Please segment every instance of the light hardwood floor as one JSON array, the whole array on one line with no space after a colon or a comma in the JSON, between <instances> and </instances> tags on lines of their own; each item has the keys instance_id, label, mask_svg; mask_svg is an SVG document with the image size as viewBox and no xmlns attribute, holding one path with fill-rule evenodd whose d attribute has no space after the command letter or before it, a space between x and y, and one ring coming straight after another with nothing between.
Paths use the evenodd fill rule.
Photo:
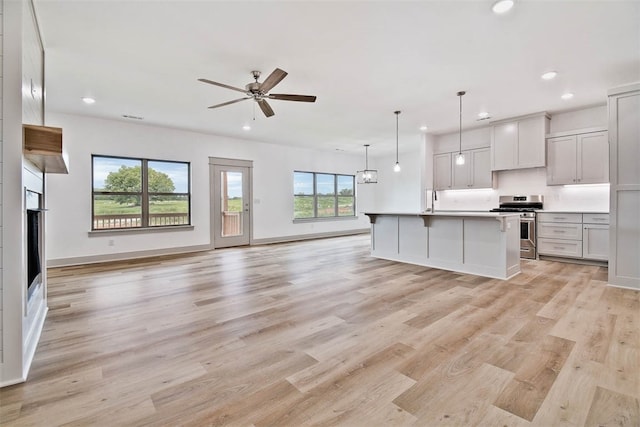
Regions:
<instances>
[{"instance_id":1,"label":"light hardwood floor","mask_svg":"<svg viewBox=\"0 0 640 427\"><path fill-rule=\"evenodd\" d=\"M552 262L522 260L523 272L508 282L375 259L368 255L369 235L286 244L227 249L188 255L49 270L49 314L27 383L0 389L0 423L4 425L252 425L445 426L640 426L640 292L607 287L605 268Z\"/></svg>"}]
</instances>

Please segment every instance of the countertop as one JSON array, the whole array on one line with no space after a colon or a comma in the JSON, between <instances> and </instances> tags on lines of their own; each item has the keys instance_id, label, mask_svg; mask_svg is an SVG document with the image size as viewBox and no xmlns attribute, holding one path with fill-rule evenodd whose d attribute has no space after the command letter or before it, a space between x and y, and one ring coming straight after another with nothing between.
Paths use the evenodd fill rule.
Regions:
<instances>
[{"instance_id":1,"label":"countertop","mask_svg":"<svg viewBox=\"0 0 640 427\"><path fill-rule=\"evenodd\" d=\"M609 212L601 211L576 210L536 210L537 213L570 214L609 214Z\"/></svg>"},{"instance_id":2,"label":"countertop","mask_svg":"<svg viewBox=\"0 0 640 427\"><path fill-rule=\"evenodd\" d=\"M500 212L478 211L437 211L435 212L364 212L365 215L379 215L402 216L418 216L422 217L427 216L438 216L461 217L476 217L499 218L504 218L514 216L520 216L520 213L514 212Z\"/></svg>"}]
</instances>

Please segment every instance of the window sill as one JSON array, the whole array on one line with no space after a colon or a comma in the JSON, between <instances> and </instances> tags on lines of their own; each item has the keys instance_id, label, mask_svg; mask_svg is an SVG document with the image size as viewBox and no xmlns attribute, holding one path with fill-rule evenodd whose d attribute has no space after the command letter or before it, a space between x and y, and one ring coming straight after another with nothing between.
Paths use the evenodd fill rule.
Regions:
<instances>
[{"instance_id":1,"label":"window sill","mask_svg":"<svg viewBox=\"0 0 640 427\"><path fill-rule=\"evenodd\" d=\"M94 230L88 232L89 237L112 235L133 234L142 234L162 232L173 231L186 231L195 229L193 225L178 225L174 226L153 227L139 228L128 228L116 229Z\"/></svg>"},{"instance_id":2,"label":"window sill","mask_svg":"<svg viewBox=\"0 0 640 427\"><path fill-rule=\"evenodd\" d=\"M319 222L338 221L353 220L357 220L359 216L345 216L341 217L330 217L308 218L303 218L293 219L292 223L308 223Z\"/></svg>"}]
</instances>

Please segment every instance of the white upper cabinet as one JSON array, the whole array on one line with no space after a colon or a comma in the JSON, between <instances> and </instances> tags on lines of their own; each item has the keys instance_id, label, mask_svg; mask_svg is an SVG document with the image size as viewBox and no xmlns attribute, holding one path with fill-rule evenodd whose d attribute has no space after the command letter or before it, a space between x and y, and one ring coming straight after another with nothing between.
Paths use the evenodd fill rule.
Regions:
<instances>
[{"instance_id":1,"label":"white upper cabinet","mask_svg":"<svg viewBox=\"0 0 640 427\"><path fill-rule=\"evenodd\" d=\"M517 123L503 123L505 124L494 125L492 128L492 141L491 145L492 163L492 170L499 170L512 169L516 161L516 155L518 136L518 128Z\"/></svg>"},{"instance_id":2,"label":"white upper cabinet","mask_svg":"<svg viewBox=\"0 0 640 427\"><path fill-rule=\"evenodd\" d=\"M546 158L545 147L545 137L549 128L549 118L546 113L533 115L506 121L497 122L492 125L491 146L491 170L500 170L520 169L538 167L544 167Z\"/></svg>"},{"instance_id":3,"label":"white upper cabinet","mask_svg":"<svg viewBox=\"0 0 640 427\"><path fill-rule=\"evenodd\" d=\"M492 174L490 167L490 150L488 147L479 149L467 150L462 151L465 157L465 165L455 165L455 157L458 152L438 154L434 156L434 181L436 190L479 188L491 188L493 183Z\"/></svg>"},{"instance_id":4,"label":"white upper cabinet","mask_svg":"<svg viewBox=\"0 0 640 427\"><path fill-rule=\"evenodd\" d=\"M471 168L471 186L474 188L491 188L493 184L491 166L491 160L490 151L489 147L484 149L470 150Z\"/></svg>"},{"instance_id":5,"label":"white upper cabinet","mask_svg":"<svg viewBox=\"0 0 640 427\"><path fill-rule=\"evenodd\" d=\"M547 138L547 153L548 157L547 168L547 185L605 183L609 181L608 152L609 148L607 131L599 130L573 134L563 133L563 135Z\"/></svg>"},{"instance_id":6,"label":"white upper cabinet","mask_svg":"<svg viewBox=\"0 0 640 427\"><path fill-rule=\"evenodd\" d=\"M576 180L576 158L577 154L576 143L576 135L571 135L562 137L549 138L547 142L548 161L547 170L547 185L552 185L573 184Z\"/></svg>"},{"instance_id":7,"label":"white upper cabinet","mask_svg":"<svg viewBox=\"0 0 640 427\"><path fill-rule=\"evenodd\" d=\"M434 190L444 190L451 189L452 179L451 163L452 159L451 153L445 153L441 154L434 155L433 163L434 175Z\"/></svg>"},{"instance_id":8,"label":"white upper cabinet","mask_svg":"<svg viewBox=\"0 0 640 427\"><path fill-rule=\"evenodd\" d=\"M577 169L578 173L577 178L579 183L583 184L594 183L605 183L609 182L609 153L608 132L604 131L592 133L577 135L578 159Z\"/></svg>"},{"instance_id":9,"label":"white upper cabinet","mask_svg":"<svg viewBox=\"0 0 640 427\"><path fill-rule=\"evenodd\" d=\"M465 163L461 165L456 164L455 160L457 153L452 153L452 186L454 189L469 188L472 184L471 180L472 160L469 151L463 151L465 158Z\"/></svg>"}]
</instances>

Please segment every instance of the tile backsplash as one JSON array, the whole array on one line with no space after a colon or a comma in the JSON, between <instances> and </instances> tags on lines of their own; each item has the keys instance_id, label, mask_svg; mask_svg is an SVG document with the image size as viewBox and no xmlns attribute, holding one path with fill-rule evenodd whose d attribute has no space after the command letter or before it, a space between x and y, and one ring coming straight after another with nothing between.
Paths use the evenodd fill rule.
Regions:
<instances>
[{"instance_id":1,"label":"tile backsplash","mask_svg":"<svg viewBox=\"0 0 640 427\"><path fill-rule=\"evenodd\" d=\"M498 199L500 195L523 195L540 194L544 195L544 210L573 211L588 211L609 212L609 184L562 186L546 186L546 168L521 169L520 170L502 171L497 173L498 184L496 189L451 190L438 192L438 200L435 205L436 210L475 210L486 211L498 206Z\"/></svg>"}]
</instances>

